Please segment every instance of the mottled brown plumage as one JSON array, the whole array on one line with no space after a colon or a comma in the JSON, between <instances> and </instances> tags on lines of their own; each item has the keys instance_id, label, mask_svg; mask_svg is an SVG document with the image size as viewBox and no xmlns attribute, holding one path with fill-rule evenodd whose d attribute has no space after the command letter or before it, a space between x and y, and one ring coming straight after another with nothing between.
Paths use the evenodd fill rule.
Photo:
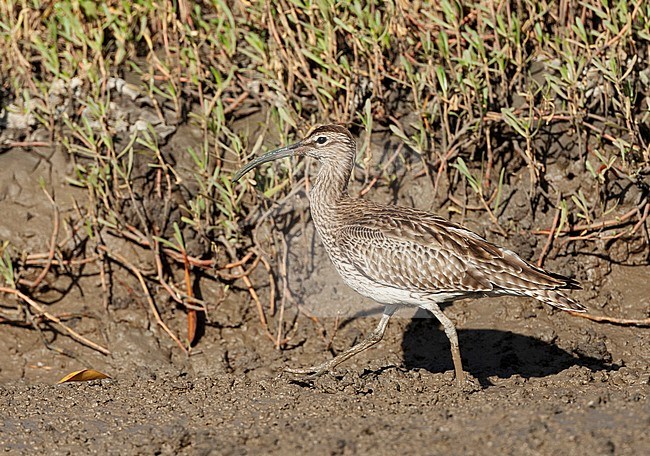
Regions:
<instances>
[{"instance_id":1,"label":"mottled brown plumage","mask_svg":"<svg viewBox=\"0 0 650 456\"><path fill-rule=\"evenodd\" d=\"M537 268L510 251L492 244L464 227L427 212L407 207L382 205L350 196L347 189L356 153L356 141L345 127L335 125L316 127L306 138L297 143L271 152L251 162L235 176L234 181L261 163L289 156L309 156L321 161L321 166L310 194L310 206L315 226L333 263L345 282L358 292L386 306L380 323L367 339L329 361L309 369L289 370L295 373L320 375L381 340L391 316L399 306L416 306L430 311L439 319L450 341L457 381L462 382L463 372L455 327L440 309L439 304L464 298L505 295L528 296L563 310L584 311L582 306L567 296L562 290L580 288L575 280Z\"/></svg>"}]
</instances>

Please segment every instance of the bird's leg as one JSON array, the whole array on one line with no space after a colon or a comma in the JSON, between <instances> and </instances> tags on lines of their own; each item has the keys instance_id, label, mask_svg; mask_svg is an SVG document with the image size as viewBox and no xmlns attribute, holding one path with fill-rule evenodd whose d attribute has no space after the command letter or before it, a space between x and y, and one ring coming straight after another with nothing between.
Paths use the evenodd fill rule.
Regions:
<instances>
[{"instance_id":1,"label":"bird's leg","mask_svg":"<svg viewBox=\"0 0 650 456\"><path fill-rule=\"evenodd\" d=\"M387 327L389 320L397 309L397 306L387 305L384 310L383 314L376 328L369 334L367 338L352 347L346 351L339 354L334 358L319 365L304 369L294 369L286 368L285 371L290 373L302 375L309 375L309 378L315 378L333 369L338 365L359 353L369 348L379 342L383 337Z\"/></svg>"},{"instance_id":2,"label":"bird's leg","mask_svg":"<svg viewBox=\"0 0 650 456\"><path fill-rule=\"evenodd\" d=\"M456 381L459 386L462 386L464 382L464 374L456 329L453 323L442 311L436 303L428 302L422 305L422 307L430 311L439 321L441 323L450 343L452 356L455 372Z\"/></svg>"}]
</instances>

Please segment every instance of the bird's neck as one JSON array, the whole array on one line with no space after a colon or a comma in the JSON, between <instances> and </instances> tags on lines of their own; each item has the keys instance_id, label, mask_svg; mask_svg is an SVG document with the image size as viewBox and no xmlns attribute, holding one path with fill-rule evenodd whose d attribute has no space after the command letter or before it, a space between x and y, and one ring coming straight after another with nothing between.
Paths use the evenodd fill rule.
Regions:
<instances>
[{"instance_id":1,"label":"bird's neck","mask_svg":"<svg viewBox=\"0 0 650 456\"><path fill-rule=\"evenodd\" d=\"M348 192L348 185L353 165L352 162L343 167L339 162L336 166L332 166L326 163L322 164L319 170L310 193L310 203L312 216L318 226L321 218L329 218L333 216L342 200L349 197Z\"/></svg>"}]
</instances>

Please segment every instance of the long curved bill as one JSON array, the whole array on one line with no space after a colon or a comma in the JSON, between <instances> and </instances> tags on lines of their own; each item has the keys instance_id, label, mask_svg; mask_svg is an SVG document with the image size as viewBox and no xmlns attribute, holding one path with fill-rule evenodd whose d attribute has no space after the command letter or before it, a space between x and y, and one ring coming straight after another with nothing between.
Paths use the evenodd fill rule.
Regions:
<instances>
[{"instance_id":1,"label":"long curved bill","mask_svg":"<svg viewBox=\"0 0 650 456\"><path fill-rule=\"evenodd\" d=\"M267 153L253 160L237 172L233 178L233 182L236 182L247 173L254 168L264 163L296 155L299 153L299 143L298 143L280 148Z\"/></svg>"}]
</instances>

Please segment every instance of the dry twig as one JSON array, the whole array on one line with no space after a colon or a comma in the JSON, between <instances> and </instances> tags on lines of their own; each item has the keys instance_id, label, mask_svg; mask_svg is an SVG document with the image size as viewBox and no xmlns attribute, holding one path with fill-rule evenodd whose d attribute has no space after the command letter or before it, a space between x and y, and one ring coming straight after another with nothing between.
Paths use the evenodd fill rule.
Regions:
<instances>
[{"instance_id":1,"label":"dry twig","mask_svg":"<svg viewBox=\"0 0 650 456\"><path fill-rule=\"evenodd\" d=\"M26 286L31 289L35 289L45 277L49 271L55 254L55 250L57 245L56 240L58 236L60 220L59 210L57 205L47 190L43 189L54 209L52 234L50 241L50 248L48 252L47 261L42 271L34 281L30 281L26 279L19 279L18 283Z\"/></svg>"},{"instance_id":2,"label":"dry twig","mask_svg":"<svg viewBox=\"0 0 650 456\"><path fill-rule=\"evenodd\" d=\"M38 303L28 296L16 289L5 287L0 287L0 292L14 295L26 303L46 319L58 326L66 333L75 340L86 346L95 350L105 355L110 355L111 353L108 349L92 341L81 335L66 325L57 317L48 312Z\"/></svg>"},{"instance_id":3,"label":"dry twig","mask_svg":"<svg viewBox=\"0 0 650 456\"><path fill-rule=\"evenodd\" d=\"M123 256L115 252L111 252L109 249L102 245L97 248L102 251L111 258L124 266L132 272L136 276L147 299L150 309L156 320L161 327L180 348L187 354L187 350L178 338L169 328L162 319L156 307L155 303L147 286L143 276L139 269L132 264Z\"/></svg>"},{"instance_id":4,"label":"dry twig","mask_svg":"<svg viewBox=\"0 0 650 456\"><path fill-rule=\"evenodd\" d=\"M605 316L598 316L580 312L567 311L573 316L584 318L593 321L601 323L607 323L624 326L629 326L650 327L650 318L640 319L628 319Z\"/></svg>"}]
</instances>

